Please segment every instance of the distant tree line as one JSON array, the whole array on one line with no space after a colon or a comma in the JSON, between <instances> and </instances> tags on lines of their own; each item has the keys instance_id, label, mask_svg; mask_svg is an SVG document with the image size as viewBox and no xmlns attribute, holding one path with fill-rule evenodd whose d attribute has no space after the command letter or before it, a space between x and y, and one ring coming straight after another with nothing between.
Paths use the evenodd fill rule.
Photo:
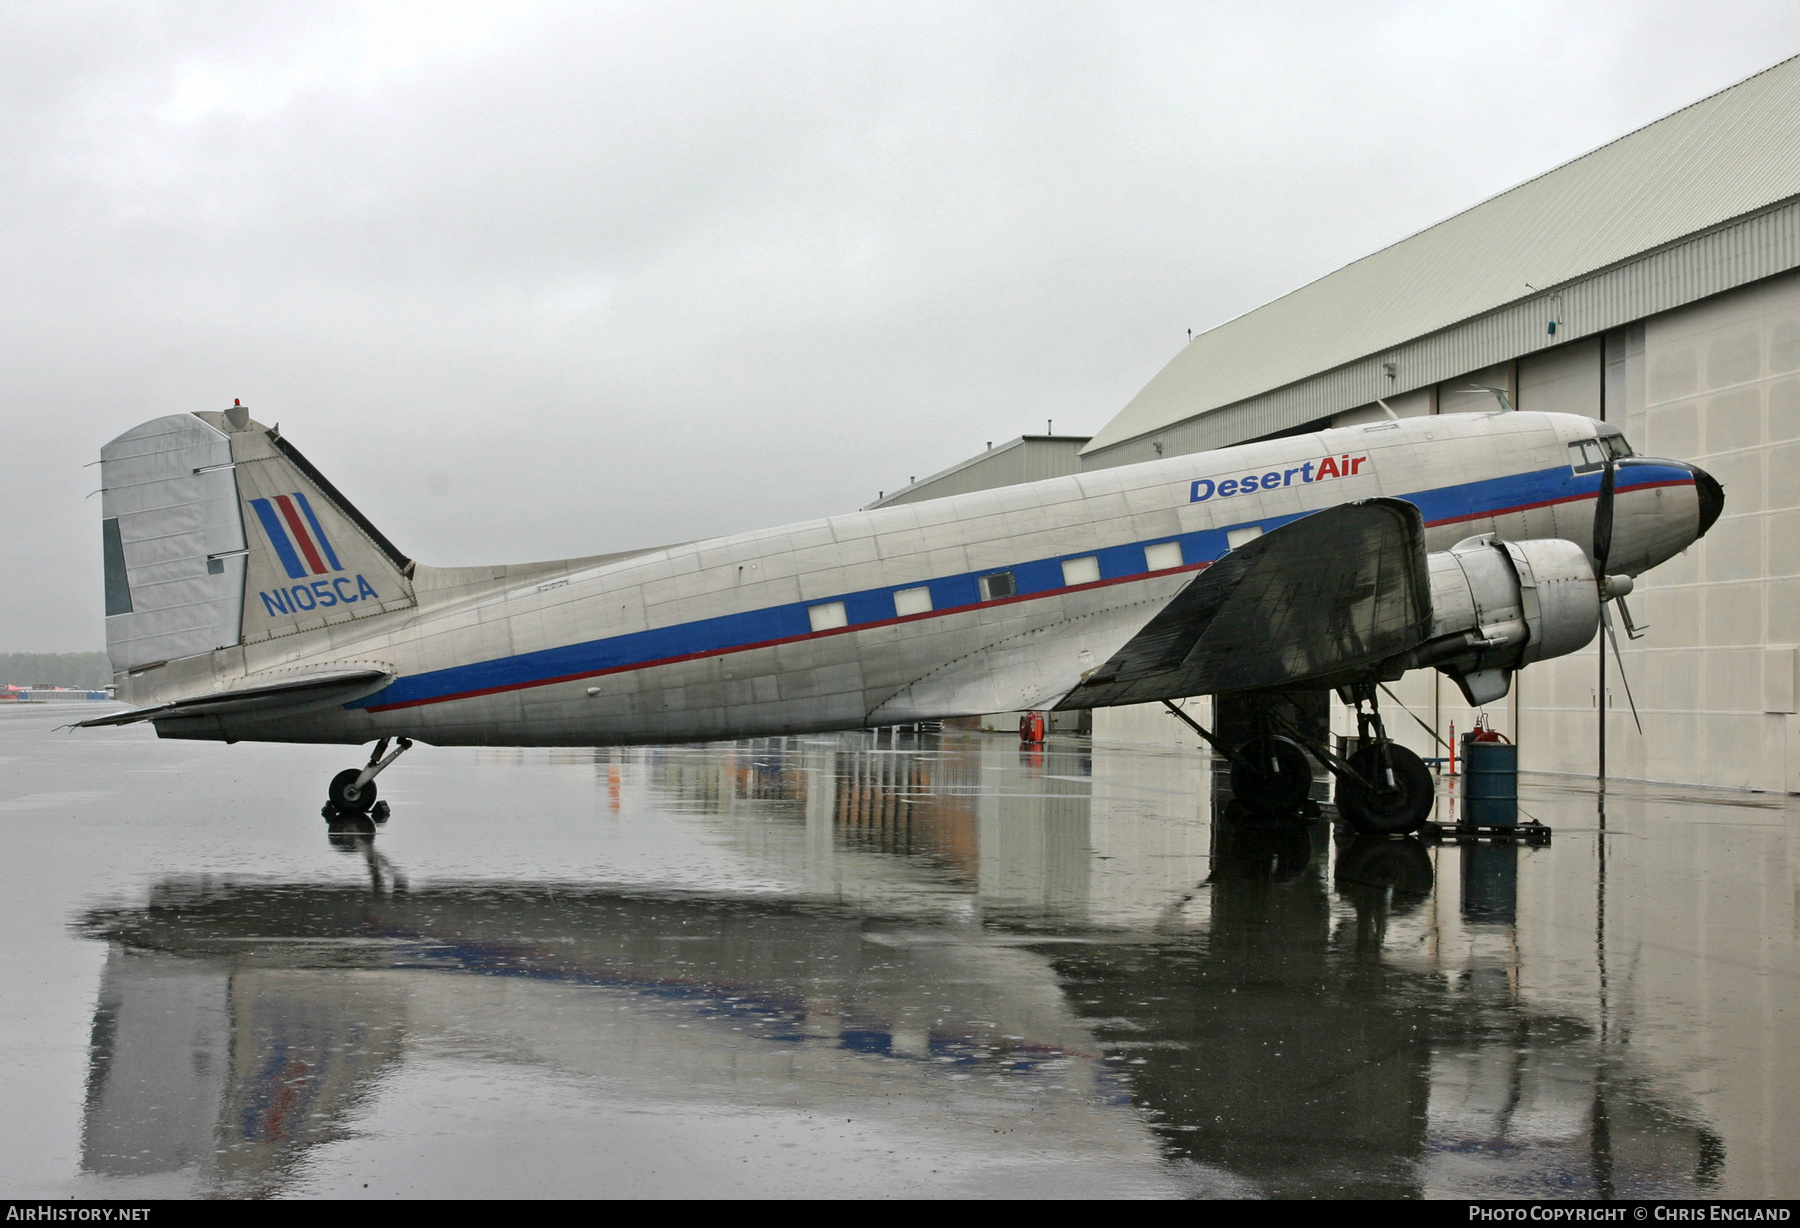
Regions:
<instances>
[{"instance_id":1,"label":"distant tree line","mask_svg":"<svg viewBox=\"0 0 1800 1228\"><path fill-rule=\"evenodd\" d=\"M107 654L103 652L81 653L0 653L0 682L18 686L58 686L72 688L98 689L112 683L112 672Z\"/></svg>"}]
</instances>

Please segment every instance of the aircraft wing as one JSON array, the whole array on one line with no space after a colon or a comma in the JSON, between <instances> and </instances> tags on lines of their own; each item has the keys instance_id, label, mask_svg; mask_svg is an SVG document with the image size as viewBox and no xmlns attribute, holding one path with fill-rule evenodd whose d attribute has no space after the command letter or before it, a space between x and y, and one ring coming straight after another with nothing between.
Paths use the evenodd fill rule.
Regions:
<instances>
[{"instance_id":1,"label":"aircraft wing","mask_svg":"<svg viewBox=\"0 0 1800 1228\"><path fill-rule=\"evenodd\" d=\"M1337 506L1296 520L1239 547L1202 572L1154 620L1057 705L1063 709L1101 707L1179 697L1305 685L1327 687L1423 642L1430 634L1431 606L1423 520L1416 506L1400 500L1374 499Z\"/></svg>"},{"instance_id":2,"label":"aircraft wing","mask_svg":"<svg viewBox=\"0 0 1800 1228\"><path fill-rule=\"evenodd\" d=\"M227 715L280 717L345 703L379 690L393 680L394 672L376 667L351 667L264 681L250 680L228 689L148 707L129 710L75 723L78 728Z\"/></svg>"}]
</instances>

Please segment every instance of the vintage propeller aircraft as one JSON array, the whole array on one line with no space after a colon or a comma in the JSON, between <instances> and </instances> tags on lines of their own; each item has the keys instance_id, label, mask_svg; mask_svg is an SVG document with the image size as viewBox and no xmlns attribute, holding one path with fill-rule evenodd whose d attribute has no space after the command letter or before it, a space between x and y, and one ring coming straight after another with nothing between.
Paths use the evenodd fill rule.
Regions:
<instances>
[{"instance_id":1,"label":"vintage propeller aircraft","mask_svg":"<svg viewBox=\"0 0 1800 1228\"><path fill-rule=\"evenodd\" d=\"M1241 746L1222 746L1238 798L1269 807L1297 802L1311 783L1308 751L1338 777L1340 811L1365 831L1411 831L1426 820L1434 797L1428 769L1384 732L1377 685L1424 666L1444 671L1476 705L1504 697L1516 670L1588 645L1608 600L1623 602L1634 577L1685 549L1718 519L1724 495L1713 477L1683 462L1635 457L1617 428L1581 416L1502 411L1382 421L671 546L541 563L433 568L401 552L279 433L234 408L161 417L124 433L102 449L107 644L120 699L139 706L83 726L151 721L162 738L376 744L368 762L331 780L326 814L366 814L376 803L375 777L411 745L621 745L826 731L1021 709L1084 709L1212 694L1247 696L1262 731ZM1360 747L1348 760L1280 714L1276 692L1333 687L1358 710Z\"/></svg>"}]
</instances>

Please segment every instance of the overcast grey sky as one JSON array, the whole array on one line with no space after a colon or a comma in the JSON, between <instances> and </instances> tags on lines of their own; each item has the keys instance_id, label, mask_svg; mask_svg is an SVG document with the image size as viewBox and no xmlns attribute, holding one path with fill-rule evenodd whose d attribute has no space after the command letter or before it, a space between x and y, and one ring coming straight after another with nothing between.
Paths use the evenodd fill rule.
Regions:
<instances>
[{"instance_id":1,"label":"overcast grey sky","mask_svg":"<svg viewBox=\"0 0 1800 1228\"><path fill-rule=\"evenodd\" d=\"M295 441L404 551L435 564L550 558L693 538L841 511L1021 431L1093 432L1197 332L1800 50L1800 5L1785 3L1024 4L13 5L0 10L1 429L0 651L75 651L103 645L96 459L101 442L149 417L243 401Z\"/></svg>"}]
</instances>

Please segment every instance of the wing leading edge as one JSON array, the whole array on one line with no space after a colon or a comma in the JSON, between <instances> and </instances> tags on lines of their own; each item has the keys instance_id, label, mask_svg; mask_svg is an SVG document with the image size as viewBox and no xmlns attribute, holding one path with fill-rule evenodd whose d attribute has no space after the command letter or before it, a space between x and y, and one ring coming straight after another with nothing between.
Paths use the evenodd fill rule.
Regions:
<instances>
[{"instance_id":1,"label":"wing leading edge","mask_svg":"<svg viewBox=\"0 0 1800 1228\"><path fill-rule=\"evenodd\" d=\"M1321 687L1337 685L1426 640L1432 624L1423 517L1411 502L1374 499L1341 505L1296 520L1239 547L1201 573L1166 608L1057 706L1063 709L1090 708L1305 684Z\"/></svg>"}]
</instances>

